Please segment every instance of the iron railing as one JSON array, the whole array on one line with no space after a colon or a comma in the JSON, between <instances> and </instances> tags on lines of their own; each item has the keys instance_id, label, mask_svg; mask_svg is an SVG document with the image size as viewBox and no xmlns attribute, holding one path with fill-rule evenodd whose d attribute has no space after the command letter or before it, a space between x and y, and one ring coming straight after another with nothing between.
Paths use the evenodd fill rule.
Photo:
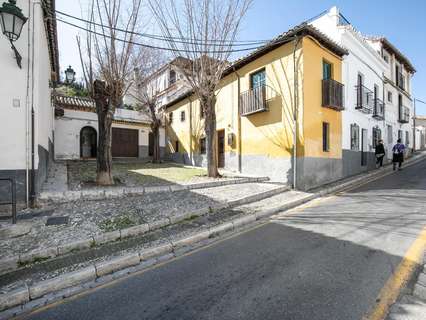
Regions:
<instances>
[{"instance_id":1,"label":"iron railing","mask_svg":"<svg viewBox=\"0 0 426 320\"><path fill-rule=\"evenodd\" d=\"M399 116L398 121L401 123L408 123L409 121L410 115L410 111L408 107L401 105L399 107Z\"/></svg>"},{"instance_id":2,"label":"iron railing","mask_svg":"<svg viewBox=\"0 0 426 320\"><path fill-rule=\"evenodd\" d=\"M356 109L361 111L362 112L367 113L371 113L373 110L373 92L363 85L357 85L356 88Z\"/></svg>"},{"instance_id":3,"label":"iron railing","mask_svg":"<svg viewBox=\"0 0 426 320\"><path fill-rule=\"evenodd\" d=\"M377 98L374 100L374 104L373 117L379 120L383 120L385 117L385 105L383 101Z\"/></svg>"},{"instance_id":4,"label":"iron railing","mask_svg":"<svg viewBox=\"0 0 426 320\"><path fill-rule=\"evenodd\" d=\"M10 185L11 196L9 201L0 201L0 205L11 205L12 207L12 223L15 224L16 224L17 219L16 200L16 184L15 179L11 178L0 178L0 181L7 181L11 184Z\"/></svg>"},{"instance_id":5,"label":"iron railing","mask_svg":"<svg viewBox=\"0 0 426 320\"><path fill-rule=\"evenodd\" d=\"M266 95L266 86L260 86L247 91L240 93L240 116L247 116L254 113L263 112L268 110Z\"/></svg>"},{"instance_id":6,"label":"iron railing","mask_svg":"<svg viewBox=\"0 0 426 320\"><path fill-rule=\"evenodd\" d=\"M322 106L325 107L340 111L344 109L344 85L337 81L332 79L323 79L322 82Z\"/></svg>"}]
</instances>

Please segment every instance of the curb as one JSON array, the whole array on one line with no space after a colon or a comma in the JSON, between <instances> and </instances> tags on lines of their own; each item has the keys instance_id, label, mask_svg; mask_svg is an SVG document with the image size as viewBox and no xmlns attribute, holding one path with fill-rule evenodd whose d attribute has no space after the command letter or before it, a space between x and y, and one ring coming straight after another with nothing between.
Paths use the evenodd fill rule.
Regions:
<instances>
[{"instance_id":1,"label":"curb","mask_svg":"<svg viewBox=\"0 0 426 320\"><path fill-rule=\"evenodd\" d=\"M176 256L176 250L186 247L189 247L200 242L237 229L270 216L279 212L293 208L312 200L337 191L342 191L351 184L352 188L356 182L368 183L373 179L377 177L381 177L393 172L386 169L386 171L375 172L342 184L328 188L318 193L306 195L282 205L260 212L239 217L225 223L211 227L207 230L196 233L184 238L172 241L168 244L146 249L136 253L133 253L111 259L80 270L62 275L58 277L42 281L32 285L23 287L7 293L0 295L0 320L2 315L11 316L30 311L31 307L25 310L25 304L41 299L46 296L64 289L69 289L71 293L67 295L59 295L55 298L58 299L75 294L78 290L75 291L69 288L82 282L97 281L101 279L106 275L117 272L117 274L124 269L140 265L144 268L146 263L153 259L159 261L162 256L166 256L165 261ZM412 165L424 160L423 156L416 159L412 159L407 165ZM33 309L43 304L35 302ZM22 306L11 310L6 310L17 306Z\"/></svg>"},{"instance_id":2,"label":"curb","mask_svg":"<svg viewBox=\"0 0 426 320\"><path fill-rule=\"evenodd\" d=\"M74 251L78 251L91 248L99 245L124 239L130 237L143 235L145 233L180 223L186 220L196 218L210 213L264 199L289 190L288 186L282 186L253 195L241 198L223 203L219 203L212 206L202 208L169 218L165 218L151 222L134 226L127 228L95 235L89 238L78 240L62 245L36 250L10 257L0 263L0 275L17 269L25 265L41 260L57 257Z\"/></svg>"},{"instance_id":3,"label":"curb","mask_svg":"<svg viewBox=\"0 0 426 320\"><path fill-rule=\"evenodd\" d=\"M67 191L62 192L50 191L41 192L38 198L40 203L62 203L79 200L102 200L115 198L125 196L139 195L162 192L173 192L185 190L190 190L222 186L236 184L263 182L269 181L269 178L265 177L236 177L238 178L228 180L207 182L184 185L168 185L164 186L138 187L116 187L113 189L95 190Z\"/></svg>"}]
</instances>

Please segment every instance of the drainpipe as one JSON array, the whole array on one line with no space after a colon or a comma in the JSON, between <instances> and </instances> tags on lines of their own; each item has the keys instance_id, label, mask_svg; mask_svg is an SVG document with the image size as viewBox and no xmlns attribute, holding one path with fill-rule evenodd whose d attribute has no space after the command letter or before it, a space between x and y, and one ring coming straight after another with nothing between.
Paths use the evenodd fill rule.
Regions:
<instances>
[{"instance_id":1,"label":"drainpipe","mask_svg":"<svg viewBox=\"0 0 426 320\"><path fill-rule=\"evenodd\" d=\"M193 152L193 140L192 121L192 102L190 97L189 99L189 153L190 161L192 166L194 165Z\"/></svg>"},{"instance_id":2,"label":"drainpipe","mask_svg":"<svg viewBox=\"0 0 426 320\"><path fill-rule=\"evenodd\" d=\"M26 191L25 193L26 207L29 207L29 165L29 147L30 144L29 139L29 118L30 92L29 94L30 88L30 65L29 60L27 64L26 87L25 114L25 179ZM31 51L31 43L30 39L31 23L27 23L27 57L30 57ZM28 17L31 21L32 17L31 12L31 0L28 0Z\"/></svg>"},{"instance_id":3,"label":"drainpipe","mask_svg":"<svg viewBox=\"0 0 426 320\"><path fill-rule=\"evenodd\" d=\"M294 39L293 58L293 69L294 75L293 73L294 81L294 100L293 123L293 189L296 190L297 188L297 137L298 129L297 131L298 121L298 76L296 64L296 50L299 43L301 39L297 34Z\"/></svg>"},{"instance_id":4,"label":"drainpipe","mask_svg":"<svg viewBox=\"0 0 426 320\"><path fill-rule=\"evenodd\" d=\"M240 76L236 70L234 65L233 67L235 75L236 73L237 79L237 132L238 140L237 138L238 143L237 143L238 163L238 172L241 173L242 171L242 156L241 152L242 148L241 137L242 137L241 132L241 126L240 105L240 93L241 89L240 84Z\"/></svg>"}]
</instances>

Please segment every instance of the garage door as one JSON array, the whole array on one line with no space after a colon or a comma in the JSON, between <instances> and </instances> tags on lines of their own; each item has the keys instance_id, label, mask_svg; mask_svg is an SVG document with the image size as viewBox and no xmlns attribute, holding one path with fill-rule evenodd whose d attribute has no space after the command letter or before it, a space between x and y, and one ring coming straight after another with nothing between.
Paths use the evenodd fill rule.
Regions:
<instances>
[{"instance_id":1,"label":"garage door","mask_svg":"<svg viewBox=\"0 0 426 320\"><path fill-rule=\"evenodd\" d=\"M112 157L138 157L138 130L136 129L112 128Z\"/></svg>"}]
</instances>

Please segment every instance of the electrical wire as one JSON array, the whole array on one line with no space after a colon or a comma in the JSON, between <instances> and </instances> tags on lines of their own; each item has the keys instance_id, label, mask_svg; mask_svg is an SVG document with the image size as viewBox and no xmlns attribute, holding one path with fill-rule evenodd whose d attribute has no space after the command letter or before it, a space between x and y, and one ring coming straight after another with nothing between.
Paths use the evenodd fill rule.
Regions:
<instances>
[{"instance_id":1,"label":"electrical wire","mask_svg":"<svg viewBox=\"0 0 426 320\"><path fill-rule=\"evenodd\" d=\"M187 38L183 37L171 37L152 34L144 33L140 33L126 30L118 28L112 28L96 22L95 21L91 21L74 16L58 10L55 10L55 13L89 24L105 28L109 28L116 31L127 33L144 37L151 39L166 41L173 41L177 43L196 44L205 43L206 41L204 40ZM217 42L221 45L226 44L230 44L233 46L243 46L261 44L265 44L271 40L240 40L230 41L222 39L214 39L212 40L208 40L208 42Z\"/></svg>"}]
</instances>

